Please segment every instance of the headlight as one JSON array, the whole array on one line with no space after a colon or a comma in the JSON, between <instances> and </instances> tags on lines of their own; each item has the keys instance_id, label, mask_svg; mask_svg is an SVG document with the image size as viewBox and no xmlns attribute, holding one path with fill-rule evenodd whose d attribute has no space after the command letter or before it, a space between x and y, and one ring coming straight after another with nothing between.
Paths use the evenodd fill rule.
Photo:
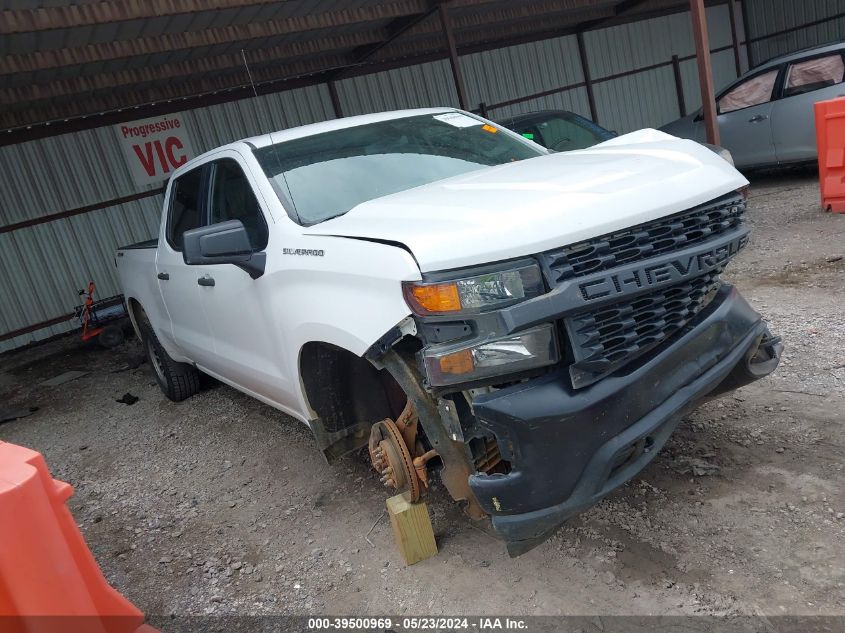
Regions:
<instances>
[{"instance_id":1,"label":"headlight","mask_svg":"<svg viewBox=\"0 0 845 633\"><path fill-rule=\"evenodd\" d=\"M414 313L421 315L445 314L459 312L476 313L491 309L500 308L538 296L545 292L539 267L535 264L527 264L512 269L497 271L437 283L407 282L403 284L406 301Z\"/></svg>"},{"instance_id":2,"label":"headlight","mask_svg":"<svg viewBox=\"0 0 845 633\"><path fill-rule=\"evenodd\" d=\"M550 365L558 362L559 356L554 325L545 324L504 338L487 341L473 346L457 349L453 347L442 351L430 348L424 351L423 358L429 383L434 386L443 386L473 381Z\"/></svg>"}]
</instances>

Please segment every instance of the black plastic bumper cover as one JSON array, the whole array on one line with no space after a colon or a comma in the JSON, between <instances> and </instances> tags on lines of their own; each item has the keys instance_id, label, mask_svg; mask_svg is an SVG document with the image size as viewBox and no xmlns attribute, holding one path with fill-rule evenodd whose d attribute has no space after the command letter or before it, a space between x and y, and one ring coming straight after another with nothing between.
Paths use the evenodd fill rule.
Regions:
<instances>
[{"instance_id":1,"label":"black plastic bumper cover","mask_svg":"<svg viewBox=\"0 0 845 633\"><path fill-rule=\"evenodd\" d=\"M614 374L587 388L572 390L565 370L475 398L474 411L481 424L495 434L507 458L513 463L509 474L475 474L470 479L471 488L482 507L491 514L494 528L505 538L510 555L520 555L548 538L565 520L588 507L638 473L662 447L682 417L709 396L747 384L769 373L777 366L782 346L770 337L765 323L732 286L725 285L706 309L667 346L638 363L630 372Z\"/></svg>"}]
</instances>

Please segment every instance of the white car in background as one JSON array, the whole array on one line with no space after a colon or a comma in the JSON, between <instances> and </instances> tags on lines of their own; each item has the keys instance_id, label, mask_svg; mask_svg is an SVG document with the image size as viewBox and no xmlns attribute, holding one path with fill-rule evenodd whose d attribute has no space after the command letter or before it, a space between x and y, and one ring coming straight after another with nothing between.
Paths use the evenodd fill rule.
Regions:
<instances>
[{"instance_id":1,"label":"white car in background","mask_svg":"<svg viewBox=\"0 0 845 633\"><path fill-rule=\"evenodd\" d=\"M717 95L717 107L721 146L729 150L737 167L746 168L783 165L815 161L817 157L814 112L814 103L845 95L845 42L810 49L775 58L751 70ZM678 137L701 141L706 140L704 124L700 110L690 115L663 126L661 130Z\"/></svg>"}]
</instances>

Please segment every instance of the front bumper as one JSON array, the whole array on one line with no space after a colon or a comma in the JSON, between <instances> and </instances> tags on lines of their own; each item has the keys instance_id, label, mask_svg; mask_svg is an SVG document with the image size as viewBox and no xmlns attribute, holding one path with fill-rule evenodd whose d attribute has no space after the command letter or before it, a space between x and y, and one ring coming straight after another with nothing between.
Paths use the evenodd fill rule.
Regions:
<instances>
[{"instance_id":1,"label":"front bumper","mask_svg":"<svg viewBox=\"0 0 845 633\"><path fill-rule=\"evenodd\" d=\"M783 348L768 332L766 324L732 286L724 285L710 304L672 341L635 363L587 388L574 390L565 369L475 398L472 405L480 424L496 436L503 456L512 463L509 474L474 474L469 481L475 497L492 518L494 528L505 538L510 555L517 556L549 538L565 520L590 506L643 469L664 444L683 416L708 397L749 383L774 371Z\"/></svg>"}]
</instances>

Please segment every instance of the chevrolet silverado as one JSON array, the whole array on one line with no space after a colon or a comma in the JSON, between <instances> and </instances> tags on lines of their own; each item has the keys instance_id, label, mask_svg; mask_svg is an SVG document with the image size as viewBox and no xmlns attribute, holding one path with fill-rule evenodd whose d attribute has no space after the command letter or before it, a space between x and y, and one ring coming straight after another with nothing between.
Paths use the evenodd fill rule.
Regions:
<instances>
[{"instance_id":1,"label":"chevrolet silverado","mask_svg":"<svg viewBox=\"0 0 845 633\"><path fill-rule=\"evenodd\" d=\"M546 539L565 521L636 475L660 450L682 417L701 402L770 374L778 364L783 344L721 273L747 242L745 179L729 163L697 143L650 129L623 135L583 150L555 153L472 113L443 108L382 113L318 123L234 142L185 163L168 181L158 239L118 249L116 258L129 313L162 391L173 401L197 394L201 371L306 423L329 461L364 447L386 488L419 499L436 477L472 518L489 516L511 555L519 555Z\"/></svg>"}]
</instances>

